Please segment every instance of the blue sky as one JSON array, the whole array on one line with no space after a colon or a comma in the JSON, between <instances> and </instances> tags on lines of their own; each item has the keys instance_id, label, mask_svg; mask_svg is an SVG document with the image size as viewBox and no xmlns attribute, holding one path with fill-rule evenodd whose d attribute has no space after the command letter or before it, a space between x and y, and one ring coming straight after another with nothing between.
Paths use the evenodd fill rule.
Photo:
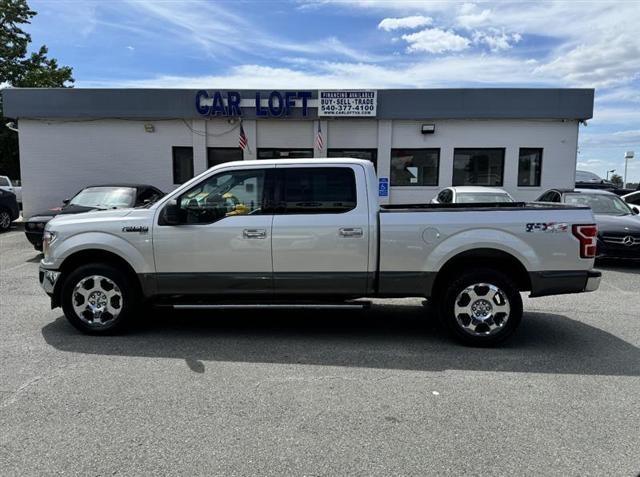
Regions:
<instances>
[{"instance_id":1,"label":"blue sky","mask_svg":"<svg viewBox=\"0 0 640 477\"><path fill-rule=\"evenodd\" d=\"M248 1L204 1L120 0L102 1L30 0L31 7L38 12L29 28L35 45L48 44L52 56L73 67L77 87L315 88L320 87L420 88L439 87L588 87L597 89L594 118L580 132L578 166L604 176L606 170L624 171L623 152L633 149L640 156L640 2L630 0L607 3L578 1L554 2L437 2L360 0L348 2L334 0ZM640 158L629 162L628 180L640 181Z\"/></svg>"}]
</instances>

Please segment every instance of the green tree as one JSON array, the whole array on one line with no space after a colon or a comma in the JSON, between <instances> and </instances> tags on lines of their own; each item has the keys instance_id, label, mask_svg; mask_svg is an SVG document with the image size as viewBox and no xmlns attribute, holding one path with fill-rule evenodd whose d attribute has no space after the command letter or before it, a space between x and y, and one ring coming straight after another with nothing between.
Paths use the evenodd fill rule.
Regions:
<instances>
[{"instance_id":1,"label":"green tree","mask_svg":"<svg viewBox=\"0 0 640 477\"><path fill-rule=\"evenodd\" d=\"M30 9L26 0L0 0L0 85L16 87L66 87L73 83L72 68L67 66L59 66L56 60L47 57L48 51L47 47L43 45L36 51L28 55L28 47L31 41L31 36L21 28L29 22L36 12ZM20 177L18 142L18 133L12 131L5 127L6 123L16 121L3 116L1 96L0 98L0 174L16 178Z\"/></svg>"},{"instance_id":2,"label":"green tree","mask_svg":"<svg viewBox=\"0 0 640 477\"><path fill-rule=\"evenodd\" d=\"M623 187L623 177L617 174L612 174L610 177L610 181L617 187Z\"/></svg>"}]
</instances>

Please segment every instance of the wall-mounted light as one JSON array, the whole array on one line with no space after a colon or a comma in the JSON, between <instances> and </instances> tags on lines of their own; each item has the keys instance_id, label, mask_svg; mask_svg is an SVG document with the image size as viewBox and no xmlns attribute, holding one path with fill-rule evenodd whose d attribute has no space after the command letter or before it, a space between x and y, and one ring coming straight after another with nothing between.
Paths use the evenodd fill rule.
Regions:
<instances>
[{"instance_id":1,"label":"wall-mounted light","mask_svg":"<svg viewBox=\"0 0 640 477\"><path fill-rule=\"evenodd\" d=\"M435 130L435 124L422 124L421 129L421 133L424 134L434 134Z\"/></svg>"},{"instance_id":2,"label":"wall-mounted light","mask_svg":"<svg viewBox=\"0 0 640 477\"><path fill-rule=\"evenodd\" d=\"M149 123L145 123L144 126L144 128L145 132L150 133L151 133L155 132L155 128L153 124Z\"/></svg>"}]
</instances>

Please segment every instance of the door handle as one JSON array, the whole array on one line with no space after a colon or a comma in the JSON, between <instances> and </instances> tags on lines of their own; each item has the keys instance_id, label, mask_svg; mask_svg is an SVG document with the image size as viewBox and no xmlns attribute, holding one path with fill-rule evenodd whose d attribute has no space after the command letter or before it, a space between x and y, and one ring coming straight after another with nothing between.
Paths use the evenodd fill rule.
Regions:
<instances>
[{"instance_id":1,"label":"door handle","mask_svg":"<svg viewBox=\"0 0 640 477\"><path fill-rule=\"evenodd\" d=\"M342 237L361 237L363 236L363 232L362 228L340 228L339 231L339 235Z\"/></svg>"},{"instance_id":2,"label":"door handle","mask_svg":"<svg viewBox=\"0 0 640 477\"><path fill-rule=\"evenodd\" d=\"M266 230L264 229L244 229L243 232L243 237L246 239L262 239L266 238Z\"/></svg>"}]
</instances>

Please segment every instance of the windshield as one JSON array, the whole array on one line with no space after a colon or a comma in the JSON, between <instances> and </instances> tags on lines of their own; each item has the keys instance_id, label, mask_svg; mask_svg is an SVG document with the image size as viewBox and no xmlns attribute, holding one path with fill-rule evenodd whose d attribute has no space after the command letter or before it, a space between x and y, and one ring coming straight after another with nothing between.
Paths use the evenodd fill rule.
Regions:
<instances>
[{"instance_id":1,"label":"windshield","mask_svg":"<svg viewBox=\"0 0 640 477\"><path fill-rule=\"evenodd\" d=\"M456 201L458 203L500 203L513 202L513 200L510 196L505 193L458 193Z\"/></svg>"},{"instance_id":2,"label":"windshield","mask_svg":"<svg viewBox=\"0 0 640 477\"><path fill-rule=\"evenodd\" d=\"M135 189L128 187L91 187L83 190L70 200L70 205L105 209L130 207L134 205L135 200Z\"/></svg>"},{"instance_id":3,"label":"windshield","mask_svg":"<svg viewBox=\"0 0 640 477\"><path fill-rule=\"evenodd\" d=\"M624 201L615 195L603 194L575 193L571 193L564 196L564 203L574 205L590 206L594 214L613 215L619 216L632 214L631 210Z\"/></svg>"},{"instance_id":4,"label":"windshield","mask_svg":"<svg viewBox=\"0 0 640 477\"><path fill-rule=\"evenodd\" d=\"M593 173L586 171L576 171L576 181L579 182L601 182L602 180L599 176L594 173Z\"/></svg>"}]
</instances>

